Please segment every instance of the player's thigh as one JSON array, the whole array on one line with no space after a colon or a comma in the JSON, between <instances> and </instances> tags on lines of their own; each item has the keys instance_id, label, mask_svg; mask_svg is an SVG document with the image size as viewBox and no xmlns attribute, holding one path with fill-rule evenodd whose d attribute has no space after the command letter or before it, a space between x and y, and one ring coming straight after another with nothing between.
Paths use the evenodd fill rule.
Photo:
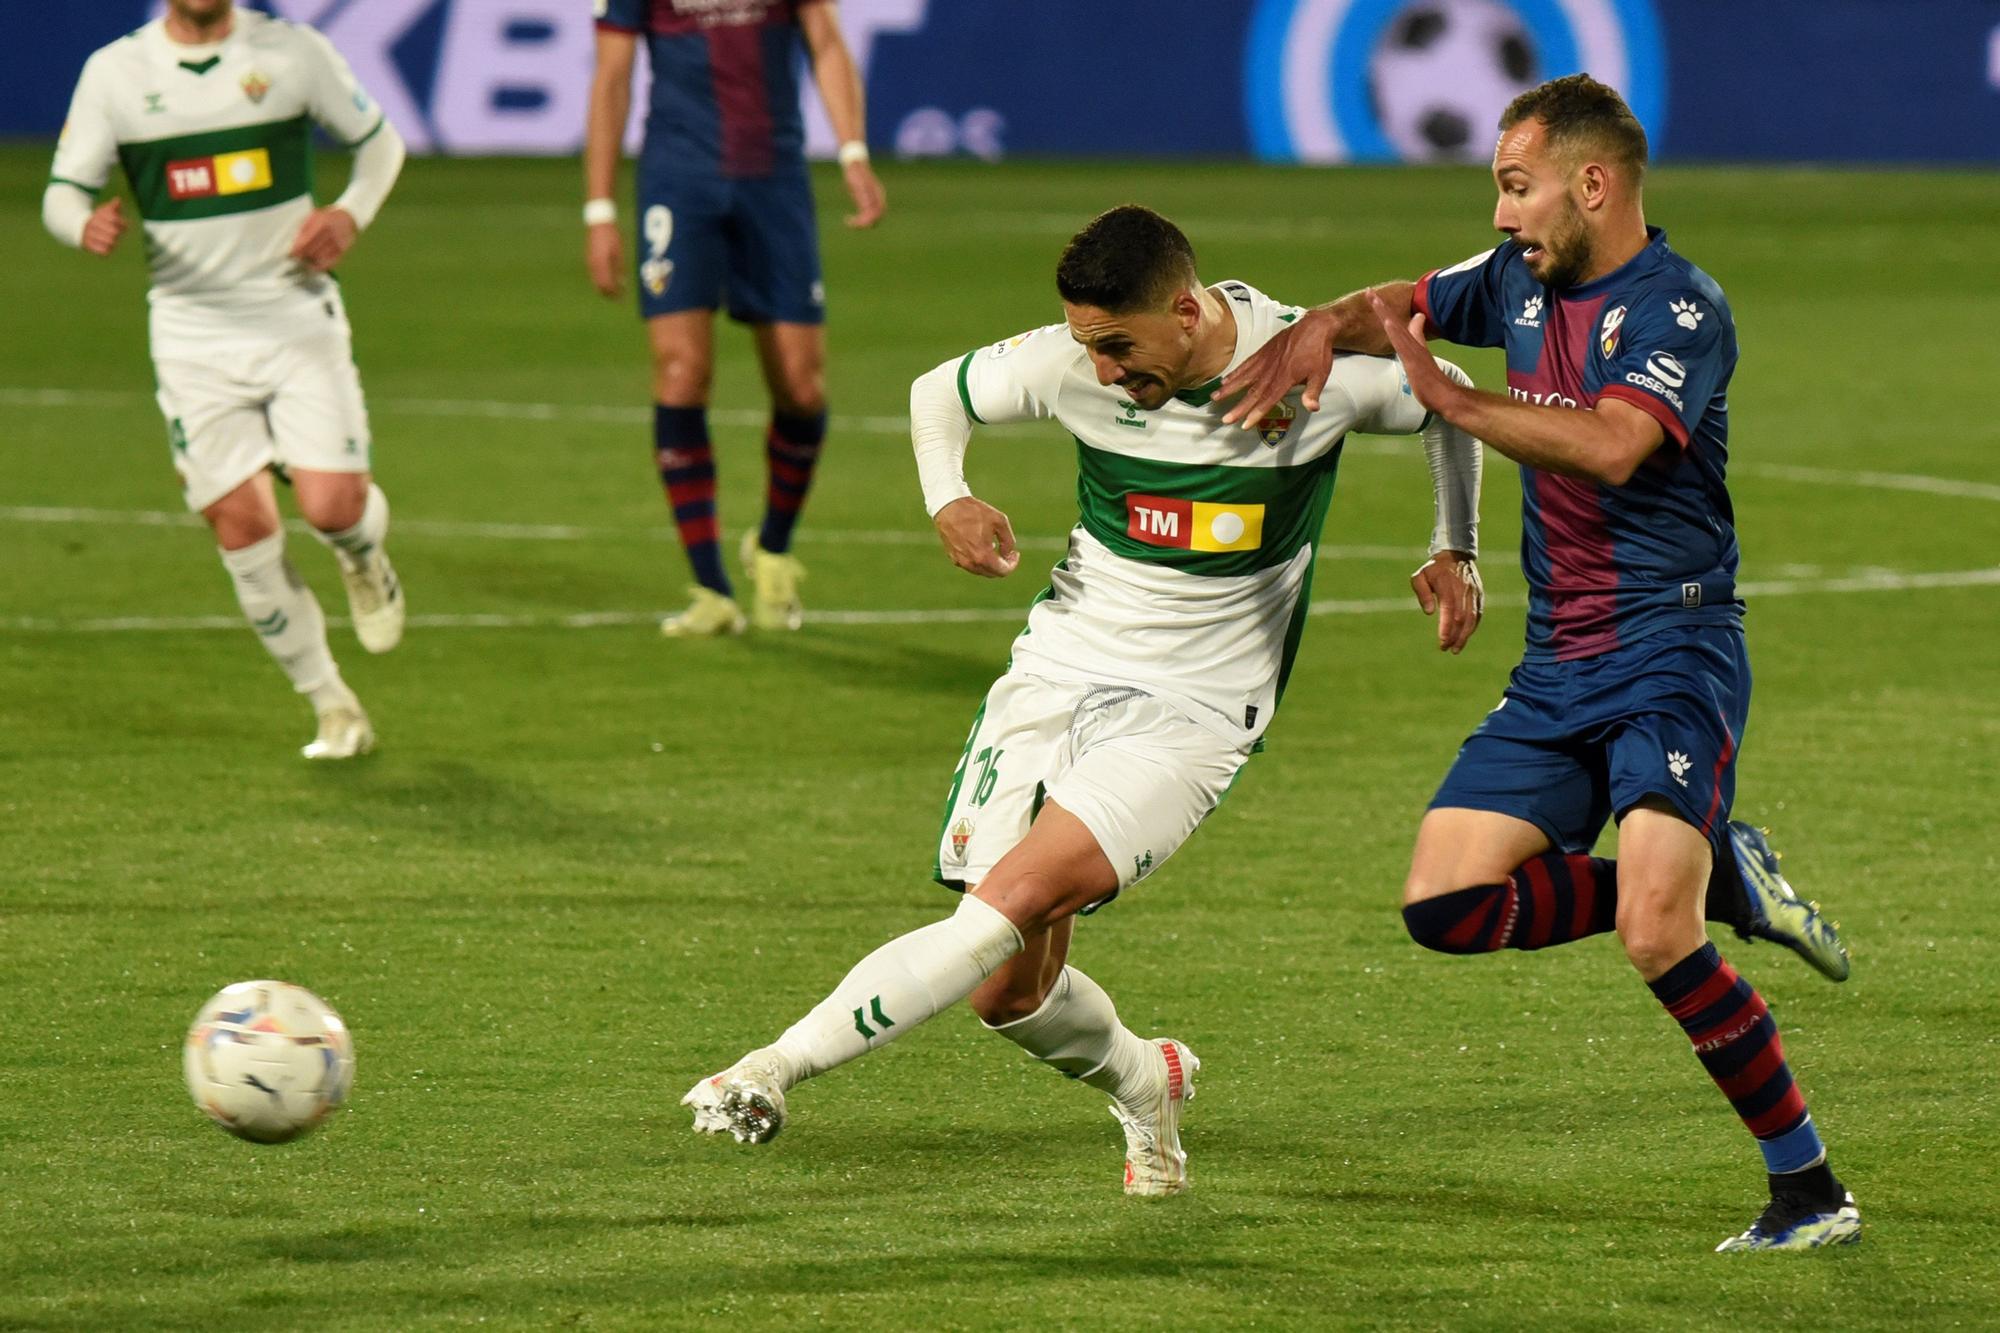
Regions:
<instances>
[{"instance_id":1,"label":"player's thigh","mask_svg":"<svg viewBox=\"0 0 2000 1333\"><path fill-rule=\"evenodd\" d=\"M1524 862L1549 850L1552 845L1548 832L1538 824L1511 814L1459 807L1438 807L1428 810L1421 821L1402 898L1406 905L1470 887L1501 883Z\"/></svg>"},{"instance_id":2,"label":"player's thigh","mask_svg":"<svg viewBox=\"0 0 2000 1333\"><path fill-rule=\"evenodd\" d=\"M345 474L354 479L343 487L365 497L366 479L371 469L372 438L366 405L344 314L329 301L330 320L325 327L313 327L276 350L268 360L270 397L266 408L276 460L290 473ZM337 530L359 520L359 508L306 515L322 530ZM323 488L313 492L315 501L322 497Z\"/></svg>"},{"instance_id":3,"label":"player's thigh","mask_svg":"<svg viewBox=\"0 0 2000 1333\"><path fill-rule=\"evenodd\" d=\"M1011 673L994 682L976 712L949 784L934 862L934 875L940 883L961 888L983 882L1002 858L1027 836L1061 760L1069 719L1083 688Z\"/></svg>"},{"instance_id":4,"label":"player's thigh","mask_svg":"<svg viewBox=\"0 0 2000 1333\"><path fill-rule=\"evenodd\" d=\"M1572 853L1586 851L1594 844L1611 810L1599 747L1578 734L1564 702L1560 672L1525 664L1517 669L1502 702L1466 740L1429 804L1405 889L1406 903L1475 885L1498 882L1523 861L1550 848Z\"/></svg>"},{"instance_id":5,"label":"player's thigh","mask_svg":"<svg viewBox=\"0 0 2000 1333\"><path fill-rule=\"evenodd\" d=\"M203 508L201 512L214 534L218 547L225 551L241 550L280 531L281 521L271 475L268 469L259 469L224 495Z\"/></svg>"},{"instance_id":6,"label":"player's thigh","mask_svg":"<svg viewBox=\"0 0 2000 1333\"><path fill-rule=\"evenodd\" d=\"M691 310L714 311L720 304L727 271L727 183L706 174L680 172L650 155L640 163L634 258L640 314L645 319Z\"/></svg>"},{"instance_id":7,"label":"player's thigh","mask_svg":"<svg viewBox=\"0 0 2000 1333\"><path fill-rule=\"evenodd\" d=\"M732 203L728 233L728 305L731 318L750 324L820 324L824 321L825 296L809 178L802 172L732 183Z\"/></svg>"},{"instance_id":8,"label":"player's thigh","mask_svg":"<svg viewBox=\"0 0 2000 1333\"><path fill-rule=\"evenodd\" d=\"M1614 687L1615 705L1600 710L1616 717L1605 744L1609 797L1619 818L1650 797L1673 810L1702 834L1714 854L1726 854L1727 822L1735 791L1737 764L1750 696L1750 672L1742 633L1728 627L1660 632L1635 646Z\"/></svg>"},{"instance_id":9,"label":"player's thigh","mask_svg":"<svg viewBox=\"0 0 2000 1333\"><path fill-rule=\"evenodd\" d=\"M796 415L809 415L825 410L825 338L822 324L777 323L753 325L753 334L764 379L777 409Z\"/></svg>"},{"instance_id":10,"label":"player's thigh","mask_svg":"<svg viewBox=\"0 0 2000 1333\"><path fill-rule=\"evenodd\" d=\"M243 378L219 360L155 357L156 397L166 423L172 462L181 479L187 508L203 514L275 461L274 445L264 405L265 389L259 382Z\"/></svg>"},{"instance_id":11,"label":"player's thigh","mask_svg":"<svg viewBox=\"0 0 2000 1333\"><path fill-rule=\"evenodd\" d=\"M1048 928L1116 895L1120 878L1104 850L1100 834L1052 798L1043 804L1025 837L1008 851L972 892L1004 915L1025 935Z\"/></svg>"},{"instance_id":12,"label":"player's thigh","mask_svg":"<svg viewBox=\"0 0 2000 1333\"><path fill-rule=\"evenodd\" d=\"M1137 690L1119 686L1095 686L1079 701L1069 724L1069 760L1049 787L1049 801L1086 826L1115 874L1109 892L1083 905L1090 910L1154 872L1178 850L1228 793L1248 756L1247 751L1194 721L1171 704Z\"/></svg>"}]
</instances>

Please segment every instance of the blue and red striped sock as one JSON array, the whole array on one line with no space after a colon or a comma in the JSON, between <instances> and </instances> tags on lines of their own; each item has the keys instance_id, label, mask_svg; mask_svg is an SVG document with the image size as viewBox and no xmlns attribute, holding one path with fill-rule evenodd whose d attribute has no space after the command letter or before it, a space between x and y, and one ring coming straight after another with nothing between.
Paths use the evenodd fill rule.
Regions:
<instances>
[{"instance_id":1,"label":"blue and red striped sock","mask_svg":"<svg viewBox=\"0 0 2000 1333\"><path fill-rule=\"evenodd\" d=\"M826 435L828 415L824 409L812 414L773 413L767 433L766 448L768 467L767 504L759 541L764 550L774 553L788 552L793 532L811 484Z\"/></svg>"},{"instance_id":2,"label":"blue and red striped sock","mask_svg":"<svg viewBox=\"0 0 2000 1333\"><path fill-rule=\"evenodd\" d=\"M1770 1174L1801 1171L1823 1158L1824 1149L1786 1061L1775 1023L1759 994L1722 959L1712 943L1707 943L1649 984L1656 997L1686 1032L1699 1059L1759 1144Z\"/></svg>"},{"instance_id":3,"label":"blue and red striped sock","mask_svg":"<svg viewBox=\"0 0 2000 1333\"><path fill-rule=\"evenodd\" d=\"M1470 954L1509 948L1534 951L1613 930L1617 906L1615 860L1550 852L1521 864L1505 883L1470 887L1407 905L1403 912L1409 933L1420 943L1439 952Z\"/></svg>"},{"instance_id":4,"label":"blue and red striped sock","mask_svg":"<svg viewBox=\"0 0 2000 1333\"><path fill-rule=\"evenodd\" d=\"M681 540L698 584L727 596L734 595L722 562L716 502L716 473L704 408L655 405L654 426L656 462Z\"/></svg>"}]
</instances>

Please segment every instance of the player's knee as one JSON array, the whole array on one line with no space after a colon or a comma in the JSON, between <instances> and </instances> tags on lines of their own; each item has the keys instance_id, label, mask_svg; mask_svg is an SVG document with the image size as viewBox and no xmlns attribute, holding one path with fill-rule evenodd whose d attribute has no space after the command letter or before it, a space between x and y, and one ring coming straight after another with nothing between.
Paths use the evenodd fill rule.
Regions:
<instances>
[{"instance_id":1,"label":"player's knee","mask_svg":"<svg viewBox=\"0 0 2000 1333\"><path fill-rule=\"evenodd\" d=\"M1040 1008L1046 997L1038 987L1028 983L1032 978L996 975L976 989L968 998L968 1003L982 1023L990 1027L999 1027L1030 1016Z\"/></svg>"},{"instance_id":2,"label":"player's knee","mask_svg":"<svg viewBox=\"0 0 2000 1333\"><path fill-rule=\"evenodd\" d=\"M794 368L778 378L771 386L774 409L781 413L794 416L813 416L827 410L823 368L815 365L810 367Z\"/></svg>"},{"instance_id":3,"label":"player's knee","mask_svg":"<svg viewBox=\"0 0 2000 1333\"><path fill-rule=\"evenodd\" d=\"M365 478L360 486L332 488L308 494L302 491L297 495L301 514L312 527L323 533L338 533L353 528L361 522L367 502Z\"/></svg>"},{"instance_id":4,"label":"player's knee","mask_svg":"<svg viewBox=\"0 0 2000 1333\"><path fill-rule=\"evenodd\" d=\"M1641 901L1629 904L1621 900L1616 928L1628 960L1641 975L1649 979L1659 976L1700 947L1706 939L1706 927L1699 913L1682 904Z\"/></svg>"},{"instance_id":5,"label":"player's knee","mask_svg":"<svg viewBox=\"0 0 2000 1333\"><path fill-rule=\"evenodd\" d=\"M713 376L713 358L690 352L656 355L654 365L654 385L656 401L667 406L705 406L708 400Z\"/></svg>"}]
</instances>

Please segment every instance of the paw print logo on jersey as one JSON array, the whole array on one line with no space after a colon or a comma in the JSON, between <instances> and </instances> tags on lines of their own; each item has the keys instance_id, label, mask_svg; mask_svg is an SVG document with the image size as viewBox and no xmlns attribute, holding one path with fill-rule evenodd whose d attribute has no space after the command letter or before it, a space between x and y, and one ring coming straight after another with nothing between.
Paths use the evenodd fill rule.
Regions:
<instances>
[{"instance_id":1,"label":"paw print logo on jersey","mask_svg":"<svg viewBox=\"0 0 2000 1333\"><path fill-rule=\"evenodd\" d=\"M1704 317L1704 312L1698 309L1693 300L1677 300L1670 303L1670 310L1675 316L1677 324L1688 330L1695 330Z\"/></svg>"},{"instance_id":2,"label":"paw print logo on jersey","mask_svg":"<svg viewBox=\"0 0 2000 1333\"><path fill-rule=\"evenodd\" d=\"M1540 327L1542 310L1544 305L1544 295L1537 294L1526 298L1521 316L1517 318L1516 323L1526 327Z\"/></svg>"},{"instance_id":3,"label":"paw print logo on jersey","mask_svg":"<svg viewBox=\"0 0 2000 1333\"><path fill-rule=\"evenodd\" d=\"M1685 753L1670 750L1667 755L1667 763L1674 780L1684 787L1688 786L1686 774L1692 766L1691 760Z\"/></svg>"}]
</instances>

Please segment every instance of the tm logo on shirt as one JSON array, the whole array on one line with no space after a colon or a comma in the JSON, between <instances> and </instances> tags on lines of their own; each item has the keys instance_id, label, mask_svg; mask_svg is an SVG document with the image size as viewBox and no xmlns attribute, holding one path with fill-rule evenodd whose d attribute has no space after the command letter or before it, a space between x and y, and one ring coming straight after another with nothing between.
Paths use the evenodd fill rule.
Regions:
<instances>
[{"instance_id":1,"label":"tm logo on shirt","mask_svg":"<svg viewBox=\"0 0 2000 1333\"><path fill-rule=\"evenodd\" d=\"M1261 504L1219 504L1132 493L1126 495L1128 515L1127 537L1151 546L1209 552L1253 550L1261 546L1265 507Z\"/></svg>"},{"instance_id":2,"label":"tm logo on shirt","mask_svg":"<svg viewBox=\"0 0 2000 1333\"><path fill-rule=\"evenodd\" d=\"M231 195L266 189L273 185L269 153L263 147L248 150L167 163L166 181L170 198L178 201L220 195Z\"/></svg>"}]
</instances>

